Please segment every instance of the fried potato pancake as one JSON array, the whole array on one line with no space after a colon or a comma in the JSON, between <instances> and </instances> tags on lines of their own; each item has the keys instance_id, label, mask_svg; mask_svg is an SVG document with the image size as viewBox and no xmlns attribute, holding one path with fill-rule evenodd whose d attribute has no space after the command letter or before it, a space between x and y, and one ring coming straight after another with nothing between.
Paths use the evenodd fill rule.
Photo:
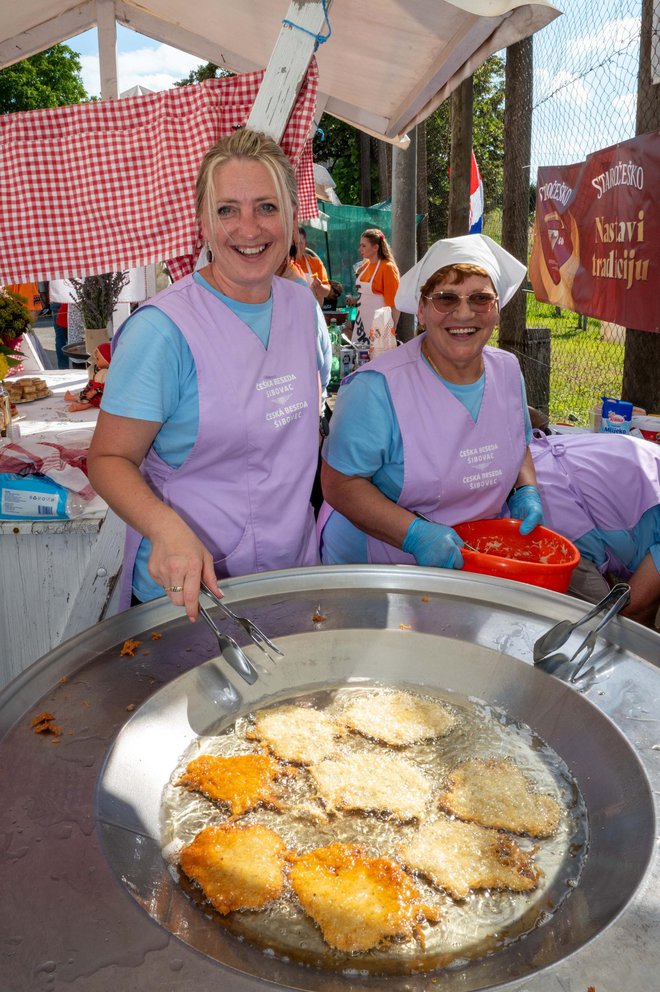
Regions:
<instances>
[{"instance_id":1,"label":"fried potato pancake","mask_svg":"<svg viewBox=\"0 0 660 992\"><path fill-rule=\"evenodd\" d=\"M277 708L260 711L256 714L255 727L247 732L247 737L260 740L264 744L277 756L283 760L301 764L308 764L319 761L333 753L336 748L336 735L340 729L333 719L327 714L312 708L292 705L285 705Z\"/></svg>"},{"instance_id":2,"label":"fried potato pancake","mask_svg":"<svg viewBox=\"0 0 660 992\"><path fill-rule=\"evenodd\" d=\"M530 891L536 888L543 873L533 862L534 851L523 851L510 835L475 824L443 817L439 820L423 825L411 840L397 849L397 855L407 868L420 872L435 885L445 890L456 900L465 899L472 889L506 889L518 892Z\"/></svg>"},{"instance_id":3,"label":"fried potato pancake","mask_svg":"<svg viewBox=\"0 0 660 992\"><path fill-rule=\"evenodd\" d=\"M409 761L397 755L361 752L354 752L338 758L329 758L308 768L317 786L320 796L328 810L358 810L369 812L390 813L402 821L422 818L432 790L431 783L424 774Z\"/></svg>"},{"instance_id":4,"label":"fried potato pancake","mask_svg":"<svg viewBox=\"0 0 660 992\"><path fill-rule=\"evenodd\" d=\"M199 885L208 900L219 913L224 914L243 909L259 910L281 894L285 881L284 869L286 846L277 833L260 824L250 825L223 824L204 828L180 854L180 866L187 876Z\"/></svg>"},{"instance_id":5,"label":"fried potato pancake","mask_svg":"<svg viewBox=\"0 0 660 992\"><path fill-rule=\"evenodd\" d=\"M272 785L277 779L291 772L282 768L274 758L263 753L225 757L202 755L190 762L177 784L191 791L197 791L216 801L228 803L234 816L238 816L262 804L277 805L277 794Z\"/></svg>"},{"instance_id":6,"label":"fried potato pancake","mask_svg":"<svg viewBox=\"0 0 660 992\"><path fill-rule=\"evenodd\" d=\"M406 692L379 690L367 694L360 694L348 702L342 713L342 718L346 725L364 736L398 747L429 739L446 736L457 722L455 716L442 704L422 699Z\"/></svg>"},{"instance_id":7,"label":"fried potato pancake","mask_svg":"<svg viewBox=\"0 0 660 992\"><path fill-rule=\"evenodd\" d=\"M475 759L464 762L452 771L448 778L448 789L438 798L441 808L464 820L477 822L483 826L507 830L516 834L525 834L540 838L550 837L557 831L561 813L560 806L551 796L535 793L530 782L510 758L497 760Z\"/></svg>"},{"instance_id":8,"label":"fried potato pancake","mask_svg":"<svg viewBox=\"0 0 660 992\"><path fill-rule=\"evenodd\" d=\"M441 917L441 909L421 904L419 891L410 877L392 860L382 857L368 857L363 846L344 844L337 842L291 859L294 863L290 873L290 882L303 909L318 925L326 942L335 949L346 952L366 951L378 946L387 939L413 936L422 917L436 923Z\"/></svg>"}]
</instances>

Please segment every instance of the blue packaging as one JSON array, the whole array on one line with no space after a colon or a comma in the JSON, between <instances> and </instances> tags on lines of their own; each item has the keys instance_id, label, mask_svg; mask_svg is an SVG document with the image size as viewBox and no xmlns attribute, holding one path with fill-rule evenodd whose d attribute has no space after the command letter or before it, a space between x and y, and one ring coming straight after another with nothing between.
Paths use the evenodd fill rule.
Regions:
<instances>
[{"instance_id":1,"label":"blue packaging","mask_svg":"<svg viewBox=\"0 0 660 992\"><path fill-rule=\"evenodd\" d=\"M602 408L600 432L618 433L621 434L630 432L633 409L633 404L629 402L606 397L602 397Z\"/></svg>"},{"instance_id":2,"label":"blue packaging","mask_svg":"<svg viewBox=\"0 0 660 992\"><path fill-rule=\"evenodd\" d=\"M68 498L72 495L70 491L44 476L32 475L25 476L9 473L0 473L0 519L66 519L70 516L67 505Z\"/></svg>"}]
</instances>

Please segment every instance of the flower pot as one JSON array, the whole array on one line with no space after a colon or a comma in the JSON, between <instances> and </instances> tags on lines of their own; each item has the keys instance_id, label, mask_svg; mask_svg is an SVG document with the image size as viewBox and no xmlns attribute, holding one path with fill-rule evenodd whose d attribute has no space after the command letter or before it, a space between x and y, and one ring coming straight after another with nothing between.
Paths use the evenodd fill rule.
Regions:
<instances>
[{"instance_id":1,"label":"flower pot","mask_svg":"<svg viewBox=\"0 0 660 992\"><path fill-rule=\"evenodd\" d=\"M88 357L88 364L93 366L93 356L95 351L99 344L110 341L107 327L103 328L85 328L84 333L85 345Z\"/></svg>"}]
</instances>

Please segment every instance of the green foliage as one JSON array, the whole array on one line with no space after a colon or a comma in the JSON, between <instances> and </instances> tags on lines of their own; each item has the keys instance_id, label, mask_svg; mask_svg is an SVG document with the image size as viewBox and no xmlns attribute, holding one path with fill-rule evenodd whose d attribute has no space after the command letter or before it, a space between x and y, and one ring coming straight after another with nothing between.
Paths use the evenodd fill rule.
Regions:
<instances>
[{"instance_id":1,"label":"green foliage","mask_svg":"<svg viewBox=\"0 0 660 992\"><path fill-rule=\"evenodd\" d=\"M68 105L84 102L89 99L80 76L81 68L79 55L66 45L60 44L14 64L0 71L0 110L2 114Z\"/></svg>"},{"instance_id":2,"label":"green foliage","mask_svg":"<svg viewBox=\"0 0 660 992\"><path fill-rule=\"evenodd\" d=\"M174 83L175 86L184 86L199 83L207 79L229 77L235 75L233 72L219 67L211 63L207 63L194 69L183 79Z\"/></svg>"},{"instance_id":3,"label":"green foliage","mask_svg":"<svg viewBox=\"0 0 660 992\"><path fill-rule=\"evenodd\" d=\"M485 213L502 204L504 140L503 110L505 61L499 56L491 56L474 75L473 145L484 183ZM313 144L313 158L328 168L335 182L337 194L343 204L360 204L359 153L359 134L355 128L324 113L319 125L324 137L317 132ZM446 235L449 186L449 158L451 141L450 103L448 99L425 121L427 144L427 184L429 200L429 237L432 242ZM377 199L377 168L372 159L372 203Z\"/></svg>"},{"instance_id":4,"label":"green foliage","mask_svg":"<svg viewBox=\"0 0 660 992\"><path fill-rule=\"evenodd\" d=\"M34 318L27 306L27 302L24 297L10 290L1 290L0 295L0 343L5 344L31 330Z\"/></svg>"},{"instance_id":5,"label":"green foliage","mask_svg":"<svg viewBox=\"0 0 660 992\"><path fill-rule=\"evenodd\" d=\"M313 140L313 158L315 162L323 163L329 171L336 185L336 193L343 204L356 205L360 204L359 149L359 132L353 127L325 113L321 118L320 129L321 133L317 132Z\"/></svg>"},{"instance_id":6,"label":"green foliage","mask_svg":"<svg viewBox=\"0 0 660 992\"><path fill-rule=\"evenodd\" d=\"M89 329L99 329L107 327L117 303L121 290L129 281L128 273L121 271L89 276L81 280L73 277L70 278L76 303L80 308L84 326Z\"/></svg>"},{"instance_id":7,"label":"green foliage","mask_svg":"<svg viewBox=\"0 0 660 992\"><path fill-rule=\"evenodd\" d=\"M484 214L502 205L504 142L504 83L505 61L496 55L488 59L474 74L473 146L484 185ZM449 163L451 144L451 127L450 100L446 100L426 120L428 197L429 201L429 242L446 236L448 220L449 178Z\"/></svg>"}]
</instances>

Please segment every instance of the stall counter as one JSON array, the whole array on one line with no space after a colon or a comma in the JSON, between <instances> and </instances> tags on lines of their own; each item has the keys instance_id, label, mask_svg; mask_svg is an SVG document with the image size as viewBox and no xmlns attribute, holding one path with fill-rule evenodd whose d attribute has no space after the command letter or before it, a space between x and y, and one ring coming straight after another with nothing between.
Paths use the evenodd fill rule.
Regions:
<instances>
[{"instance_id":1,"label":"stall counter","mask_svg":"<svg viewBox=\"0 0 660 992\"><path fill-rule=\"evenodd\" d=\"M115 609L116 580L121 566L125 526L99 497L95 497L83 515L67 520L0 520L0 688L53 648L103 619ZM18 417L13 420L7 438L0 441L0 450L9 442L46 441L73 447L88 447L98 415L96 408L70 414L63 396L67 390L78 392L88 379L84 370L30 372L46 381L51 395L46 398L17 406Z\"/></svg>"}]
</instances>

